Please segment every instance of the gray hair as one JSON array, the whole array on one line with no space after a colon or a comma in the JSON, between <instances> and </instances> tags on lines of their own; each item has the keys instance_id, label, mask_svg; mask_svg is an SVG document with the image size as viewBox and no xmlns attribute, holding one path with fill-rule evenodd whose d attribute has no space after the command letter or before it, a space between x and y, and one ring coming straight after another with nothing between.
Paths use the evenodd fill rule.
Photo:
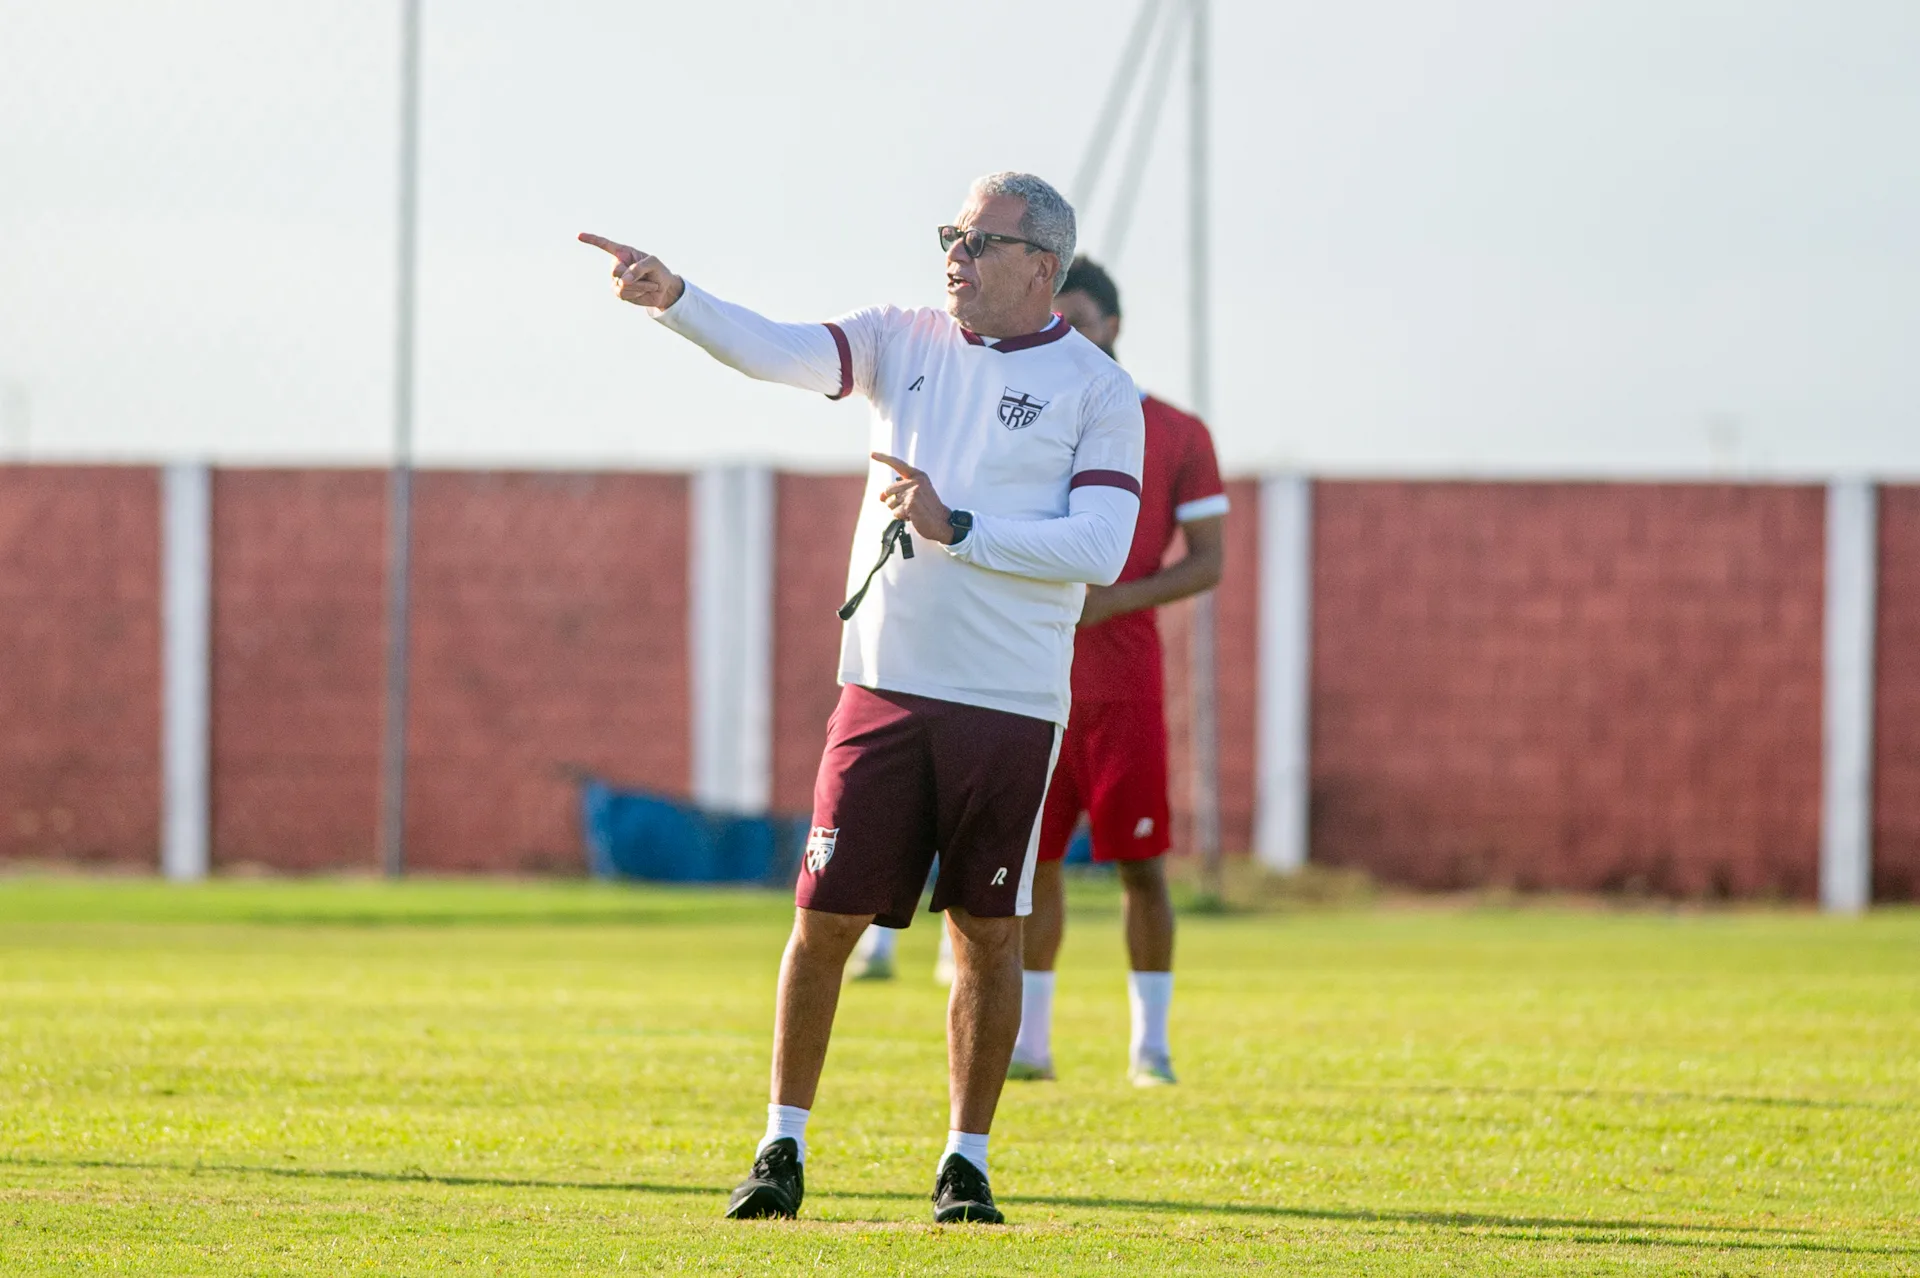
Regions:
<instances>
[{"instance_id":1,"label":"gray hair","mask_svg":"<svg viewBox=\"0 0 1920 1278\"><path fill-rule=\"evenodd\" d=\"M1004 170L978 178L972 184L971 193L979 197L1012 196L1021 198L1026 202L1020 228L1023 237L1058 257L1060 265L1053 282L1054 293L1058 294L1065 282L1069 266L1073 260L1077 238L1076 215L1071 205L1050 183L1032 174Z\"/></svg>"}]
</instances>

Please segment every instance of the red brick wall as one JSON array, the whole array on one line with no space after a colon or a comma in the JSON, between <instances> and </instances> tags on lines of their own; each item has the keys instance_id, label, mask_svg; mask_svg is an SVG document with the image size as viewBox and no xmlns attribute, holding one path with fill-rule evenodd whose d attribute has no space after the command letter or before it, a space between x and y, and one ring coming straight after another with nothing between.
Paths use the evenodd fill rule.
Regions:
<instances>
[{"instance_id":1,"label":"red brick wall","mask_svg":"<svg viewBox=\"0 0 1920 1278\"><path fill-rule=\"evenodd\" d=\"M1817 877L1823 498L1812 486L1324 483L1315 486L1314 856L1402 883L1812 896ZM572 869L580 860L571 765L623 782L683 792L689 768L686 652L688 483L683 476L433 473L419 478L409 841L419 869ZM385 477L376 471L235 471L214 475L213 836L217 866L374 867L381 706ZM150 468L8 467L0 478L0 857L156 864L159 820L159 483ZM804 811L834 690L840 602L858 478L782 475L778 481L773 767L775 807ZM1886 900L1920 895L1920 487L1882 489L1875 891ZM1236 482L1219 616L1224 840L1235 854L1251 843L1256 687L1257 484ZM1164 613L1177 811L1186 793L1185 609Z\"/></svg>"},{"instance_id":2,"label":"red brick wall","mask_svg":"<svg viewBox=\"0 0 1920 1278\"><path fill-rule=\"evenodd\" d=\"M144 468L0 466L0 859L69 860L154 867L158 865L160 765L160 628L159 486L156 471Z\"/></svg>"},{"instance_id":3,"label":"red brick wall","mask_svg":"<svg viewBox=\"0 0 1920 1278\"><path fill-rule=\"evenodd\" d=\"M776 544L774 570L772 804L777 812L810 813L813 784L828 720L838 696L837 676L841 625L834 611L844 602L851 540L864 484L863 476L782 474L777 477Z\"/></svg>"},{"instance_id":4,"label":"red brick wall","mask_svg":"<svg viewBox=\"0 0 1920 1278\"><path fill-rule=\"evenodd\" d=\"M1314 857L1333 864L1362 866L1391 881L1438 889L1493 882L1527 888L1641 889L1678 895L1814 894L1817 883L1824 501L1820 488L1665 485L1322 483L1315 487L1312 760Z\"/></svg>"},{"instance_id":5,"label":"red brick wall","mask_svg":"<svg viewBox=\"0 0 1920 1278\"><path fill-rule=\"evenodd\" d=\"M1230 855L1244 855L1251 849L1255 794L1255 755L1258 664L1259 482L1237 479L1226 484L1232 508L1227 519L1224 576L1215 594L1217 707L1221 836L1223 850ZM1183 602L1161 609L1159 616L1164 648L1170 757L1170 793L1174 814L1174 854L1183 854L1193 849L1191 802L1190 602ZM1185 553L1178 541L1171 554Z\"/></svg>"},{"instance_id":6,"label":"red brick wall","mask_svg":"<svg viewBox=\"0 0 1920 1278\"><path fill-rule=\"evenodd\" d=\"M435 472L421 475L417 485L412 715L409 726L408 846L413 865L426 870L577 869L583 861L572 767L615 781L685 794L690 784L688 653L688 480L682 475Z\"/></svg>"},{"instance_id":7,"label":"red brick wall","mask_svg":"<svg viewBox=\"0 0 1920 1278\"><path fill-rule=\"evenodd\" d=\"M407 839L411 866L421 870L574 869L581 860L572 766L621 782L684 793L687 787L686 576L687 483L682 476L428 472L416 477ZM214 828L216 862L302 870L376 866L384 659L386 479L375 471L225 471L215 478Z\"/></svg>"},{"instance_id":8,"label":"red brick wall","mask_svg":"<svg viewBox=\"0 0 1920 1278\"><path fill-rule=\"evenodd\" d=\"M382 472L366 470L240 470L213 472L212 855L216 868L255 865L292 870L377 868L378 777L383 688L386 482Z\"/></svg>"},{"instance_id":9,"label":"red brick wall","mask_svg":"<svg viewBox=\"0 0 1920 1278\"><path fill-rule=\"evenodd\" d=\"M1875 809L1875 897L1880 900L1920 901L1920 487L1888 487L1880 491L1881 518L1877 674Z\"/></svg>"}]
</instances>

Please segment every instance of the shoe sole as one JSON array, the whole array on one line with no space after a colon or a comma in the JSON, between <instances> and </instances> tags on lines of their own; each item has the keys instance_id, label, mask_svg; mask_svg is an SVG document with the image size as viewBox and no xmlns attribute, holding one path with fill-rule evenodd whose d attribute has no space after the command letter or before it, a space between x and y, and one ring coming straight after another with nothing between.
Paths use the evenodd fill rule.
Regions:
<instances>
[{"instance_id":1,"label":"shoe sole","mask_svg":"<svg viewBox=\"0 0 1920 1278\"><path fill-rule=\"evenodd\" d=\"M1004 1216L998 1209L986 1207L976 1204L963 1204L938 1210L935 1215L935 1224L960 1223L1004 1224Z\"/></svg>"},{"instance_id":2,"label":"shoe sole","mask_svg":"<svg viewBox=\"0 0 1920 1278\"><path fill-rule=\"evenodd\" d=\"M742 1220L772 1218L794 1219L797 1215L797 1210L784 1193L771 1186L759 1186L736 1203L730 1204L726 1218Z\"/></svg>"}]
</instances>

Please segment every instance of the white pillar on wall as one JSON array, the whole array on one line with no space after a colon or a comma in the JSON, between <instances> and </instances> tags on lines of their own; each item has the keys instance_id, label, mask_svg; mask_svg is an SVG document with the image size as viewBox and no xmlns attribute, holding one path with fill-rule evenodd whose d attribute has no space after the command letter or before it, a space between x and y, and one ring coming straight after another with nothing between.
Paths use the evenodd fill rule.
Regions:
<instances>
[{"instance_id":1,"label":"white pillar on wall","mask_svg":"<svg viewBox=\"0 0 1920 1278\"><path fill-rule=\"evenodd\" d=\"M747 812L765 810L771 802L772 634L775 482L771 469L751 466L716 466L700 471L693 477L690 558L690 674L692 694L692 789L697 802L720 809Z\"/></svg>"},{"instance_id":2,"label":"white pillar on wall","mask_svg":"<svg viewBox=\"0 0 1920 1278\"><path fill-rule=\"evenodd\" d=\"M1307 865L1309 849L1309 727L1311 676L1311 602L1312 596L1311 481L1303 475L1275 475L1262 480L1259 507L1258 703L1257 707L1255 855L1265 867L1291 872Z\"/></svg>"},{"instance_id":3,"label":"white pillar on wall","mask_svg":"<svg viewBox=\"0 0 1920 1278\"><path fill-rule=\"evenodd\" d=\"M162 832L161 865L165 877L178 881L200 880L207 875L210 861L209 812L211 625L211 475L205 464L169 464L162 473Z\"/></svg>"},{"instance_id":4,"label":"white pillar on wall","mask_svg":"<svg viewBox=\"0 0 1920 1278\"><path fill-rule=\"evenodd\" d=\"M1820 864L1820 898L1823 909L1835 912L1860 912L1871 902L1874 738L1877 559L1878 522L1876 489L1868 480L1848 479L1831 482L1826 495L1826 579L1824 636L1823 763Z\"/></svg>"}]
</instances>

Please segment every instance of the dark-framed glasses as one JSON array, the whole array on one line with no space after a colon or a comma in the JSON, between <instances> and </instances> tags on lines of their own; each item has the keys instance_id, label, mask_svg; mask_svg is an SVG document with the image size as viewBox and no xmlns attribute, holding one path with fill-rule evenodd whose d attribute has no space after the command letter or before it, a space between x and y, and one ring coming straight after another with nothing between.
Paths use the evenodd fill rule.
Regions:
<instances>
[{"instance_id":1,"label":"dark-framed glasses","mask_svg":"<svg viewBox=\"0 0 1920 1278\"><path fill-rule=\"evenodd\" d=\"M978 260L992 244L1001 243L1026 245L1030 251L1050 251L1035 242L1017 237L950 225L944 225L938 228L938 237L943 252L950 252L956 243L963 244L965 255L971 260Z\"/></svg>"}]
</instances>

